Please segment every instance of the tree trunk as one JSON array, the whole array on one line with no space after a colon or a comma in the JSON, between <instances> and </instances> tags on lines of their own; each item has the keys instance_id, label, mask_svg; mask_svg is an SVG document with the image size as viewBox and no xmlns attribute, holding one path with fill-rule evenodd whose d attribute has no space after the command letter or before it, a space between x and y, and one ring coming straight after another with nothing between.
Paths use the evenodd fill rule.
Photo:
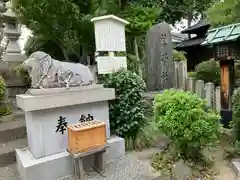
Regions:
<instances>
[{"instance_id":1,"label":"tree trunk","mask_svg":"<svg viewBox=\"0 0 240 180\"><path fill-rule=\"evenodd\" d=\"M135 53L138 64L138 72L140 77L142 78L143 75L142 70L140 59L139 54L137 41L135 36L134 38L134 45Z\"/></svg>"},{"instance_id":2,"label":"tree trunk","mask_svg":"<svg viewBox=\"0 0 240 180\"><path fill-rule=\"evenodd\" d=\"M81 56L78 52L74 50L73 53L78 59L78 61L76 62L81 63Z\"/></svg>"},{"instance_id":3,"label":"tree trunk","mask_svg":"<svg viewBox=\"0 0 240 180\"><path fill-rule=\"evenodd\" d=\"M66 61L70 62L70 59L64 47L60 42L59 45L59 46L63 54Z\"/></svg>"},{"instance_id":4,"label":"tree trunk","mask_svg":"<svg viewBox=\"0 0 240 180\"><path fill-rule=\"evenodd\" d=\"M188 29L190 26L191 28L191 25L193 18L192 14L189 14L187 20ZM188 34L188 38L190 39L191 38L191 34Z\"/></svg>"}]
</instances>

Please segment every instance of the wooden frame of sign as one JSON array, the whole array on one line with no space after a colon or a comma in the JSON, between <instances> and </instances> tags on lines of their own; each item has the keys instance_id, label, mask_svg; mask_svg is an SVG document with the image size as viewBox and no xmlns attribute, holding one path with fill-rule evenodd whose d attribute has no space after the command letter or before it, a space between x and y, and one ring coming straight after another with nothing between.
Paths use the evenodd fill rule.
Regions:
<instances>
[{"instance_id":1,"label":"wooden frame of sign","mask_svg":"<svg viewBox=\"0 0 240 180\"><path fill-rule=\"evenodd\" d=\"M130 23L129 22L116 16L112 15L108 15L104 16L96 17L90 20L94 23L95 40L96 48L96 52L108 52L108 56L104 56L98 57L96 58L97 64L98 74L109 74L115 71L117 71L121 69L127 69L127 60L125 56L115 56L114 53L117 52L125 52L126 50L125 33L125 26Z\"/></svg>"}]
</instances>

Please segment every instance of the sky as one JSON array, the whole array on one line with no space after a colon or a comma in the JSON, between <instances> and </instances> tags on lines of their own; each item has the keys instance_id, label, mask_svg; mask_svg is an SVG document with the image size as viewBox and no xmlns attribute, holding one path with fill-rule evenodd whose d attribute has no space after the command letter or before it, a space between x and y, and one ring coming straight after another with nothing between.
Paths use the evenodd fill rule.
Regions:
<instances>
[{"instance_id":1,"label":"sky","mask_svg":"<svg viewBox=\"0 0 240 180\"><path fill-rule=\"evenodd\" d=\"M18 41L20 47L22 51L23 51L25 44L29 36L31 36L31 31L26 28L27 27L22 26L21 31L21 35Z\"/></svg>"}]
</instances>

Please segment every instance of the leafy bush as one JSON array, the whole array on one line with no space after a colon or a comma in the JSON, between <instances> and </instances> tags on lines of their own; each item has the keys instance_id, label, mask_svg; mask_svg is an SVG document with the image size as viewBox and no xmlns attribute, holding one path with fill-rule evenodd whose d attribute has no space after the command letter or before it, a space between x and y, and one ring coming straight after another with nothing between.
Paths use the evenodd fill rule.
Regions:
<instances>
[{"instance_id":1,"label":"leafy bush","mask_svg":"<svg viewBox=\"0 0 240 180\"><path fill-rule=\"evenodd\" d=\"M187 59L185 55L186 53L182 51L178 51L174 49L173 50L173 61L176 62L183 61L187 61Z\"/></svg>"},{"instance_id":2,"label":"leafy bush","mask_svg":"<svg viewBox=\"0 0 240 180\"><path fill-rule=\"evenodd\" d=\"M193 72L188 72L188 77L192 77L195 78L196 76L196 72L192 71Z\"/></svg>"},{"instance_id":3,"label":"leafy bush","mask_svg":"<svg viewBox=\"0 0 240 180\"><path fill-rule=\"evenodd\" d=\"M145 84L143 80L133 72L125 70L120 70L122 71L115 72L111 74L105 75L100 78L105 87L111 88L115 88L116 99L110 102L109 106L110 108L110 123L111 131L122 137L127 138L132 138L134 141L141 127L143 127L146 122L144 118L143 97L143 93L145 88Z\"/></svg>"},{"instance_id":4,"label":"leafy bush","mask_svg":"<svg viewBox=\"0 0 240 180\"><path fill-rule=\"evenodd\" d=\"M130 138L126 138L126 149L131 150L135 149L136 150L143 150L141 149L152 147L156 142L158 138L159 134L158 129L156 125L156 122L151 120L147 124L140 128L138 133L135 139Z\"/></svg>"},{"instance_id":5,"label":"leafy bush","mask_svg":"<svg viewBox=\"0 0 240 180\"><path fill-rule=\"evenodd\" d=\"M132 54L128 53L127 56L127 60L128 70L132 70L131 71L136 73L137 75L139 70L139 67L138 69L139 65L139 61L138 63L136 56Z\"/></svg>"},{"instance_id":6,"label":"leafy bush","mask_svg":"<svg viewBox=\"0 0 240 180\"><path fill-rule=\"evenodd\" d=\"M6 116L12 114L12 108L8 105L2 105L4 106L0 106L0 118L2 116Z\"/></svg>"},{"instance_id":7,"label":"leafy bush","mask_svg":"<svg viewBox=\"0 0 240 180\"><path fill-rule=\"evenodd\" d=\"M201 63L196 66L194 74L193 72L189 72L189 76L191 77L195 77L197 79L203 80L206 82L213 82L216 86L220 85L220 66L219 62L218 62L213 59L207 61L205 61ZM240 85L240 63L237 59L235 62L234 72L235 74L235 82L237 87L239 87Z\"/></svg>"},{"instance_id":8,"label":"leafy bush","mask_svg":"<svg viewBox=\"0 0 240 180\"><path fill-rule=\"evenodd\" d=\"M171 174L171 170L176 160L175 159L175 155L174 157L171 153L167 152L169 153L157 153L153 155L151 164L154 169L158 171L161 171L162 174L168 175L168 178Z\"/></svg>"},{"instance_id":9,"label":"leafy bush","mask_svg":"<svg viewBox=\"0 0 240 180\"><path fill-rule=\"evenodd\" d=\"M234 71L235 75L235 83L236 87L240 87L240 64L239 60L236 60L235 63Z\"/></svg>"},{"instance_id":10,"label":"leafy bush","mask_svg":"<svg viewBox=\"0 0 240 180\"><path fill-rule=\"evenodd\" d=\"M215 61L213 59L206 61L202 62L196 66L195 70L196 74L195 78L199 80L204 80L206 82L211 82L215 84L216 85L220 85L220 67L219 62Z\"/></svg>"},{"instance_id":11,"label":"leafy bush","mask_svg":"<svg viewBox=\"0 0 240 180\"><path fill-rule=\"evenodd\" d=\"M233 107L232 112L233 110L233 115L232 119L231 124L233 135L234 141L240 141L240 88L238 88L234 91L233 96Z\"/></svg>"},{"instance_id":12,"label":"leafy bush","mask_svg":"<svg viewBox=\"0 0 240 180\"><path fill-rule=\"evenodd\" d=\"M154 102L154 116L160 130L170 138L172 142L171 143L182 158L187 159L195 159L201 155L201 151L204 147L208 147L217 141L220 134L220 116L206 107L206 102L200 98L196 95L189 92L185 92L174 90L165 90L163 93L156 96Z\"/></svg>"},{"instance_id":13,"label":"leafy bush","mask_svg":"<svg viewBox=\"0 0 240 180\"><path fill-rule=\"evenodd\" d=\"M0 117L3 116L8 115L12 113L10 106L6 105L4 101L6 89L6 84L4 79L0 76Z\"/></svg>"},{"instance_id":14,"label":"leafy bush","mask_svg":"<svg viewBox=\"0 0 240 180\"><path fill-rule=\"evenodd\" d=\"M0 76L0 99L1 101L4 97L4 95L6 88L5 80Z\"/></svg>"},{"instance_id":15,"label":"leafy bush","mask_svg":"<svg viewBox=\"0 0 240 180\"><path fill-rule=\"evenodd\" d=\"M26 85L30 86L31 84L31 79L26 69L25 70L21 64L19 65L14 68L14 72L18 74L17 75L21 77L24 82L25 84L26 82Z\"/></svg>"}]
</instances>

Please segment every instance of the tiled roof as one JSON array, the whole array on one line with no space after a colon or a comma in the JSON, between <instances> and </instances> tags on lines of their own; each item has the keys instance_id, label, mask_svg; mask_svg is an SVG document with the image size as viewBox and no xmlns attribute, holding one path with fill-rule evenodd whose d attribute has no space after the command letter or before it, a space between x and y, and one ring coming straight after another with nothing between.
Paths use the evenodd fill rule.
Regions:
<instances>
[{"instance_id":1,"label":"tiled roof","mask_svg":"<svg viewBox=\"0 0 240 180\"><path fill-rule=\"evenodd\" d=\"M178 43L182 42L183 40L187 39L188 36L187 35L173 32L171 33L172 35L172 41Z\"/></svg>"},{"instance_id":2,"label":"tiled roof","mask_svg":"<svg viewBox=\"0 0 240 180\"><path fill-rule=\"evenodd\" d=\"M201 19L198 21L199 22L194 25L182 31L181 33L190 33L190 32L198 29L204 27L210 26L210 25L205 19Z\"/></svg>"},{"instance_id":3,"label":"tiled roof","mask_svg":"<svg viewBox=\"0 0 240 180\"><path fill-rule=\"evenodd\" d=\"M204 42L205 38L200 38L194 37L196 38L193 38L186 40L182 42L175 47L179 48L188 47L200 45Z\"/></svg>"},{"instance_id":4,"label":"tiled roof","mask_svg":"<svg viewBox=\"0 0 240 180\"><path fill-rule=\"evenodd\" d=\"M205 40L202 44L203 45L212 44L223 43L221 42L236 41L240 36L240 23L235 23L237 24L232 24L227 26L223 26L223 27L212 29L208 31L207 36Z\"/></svg>"}]
</instances>

